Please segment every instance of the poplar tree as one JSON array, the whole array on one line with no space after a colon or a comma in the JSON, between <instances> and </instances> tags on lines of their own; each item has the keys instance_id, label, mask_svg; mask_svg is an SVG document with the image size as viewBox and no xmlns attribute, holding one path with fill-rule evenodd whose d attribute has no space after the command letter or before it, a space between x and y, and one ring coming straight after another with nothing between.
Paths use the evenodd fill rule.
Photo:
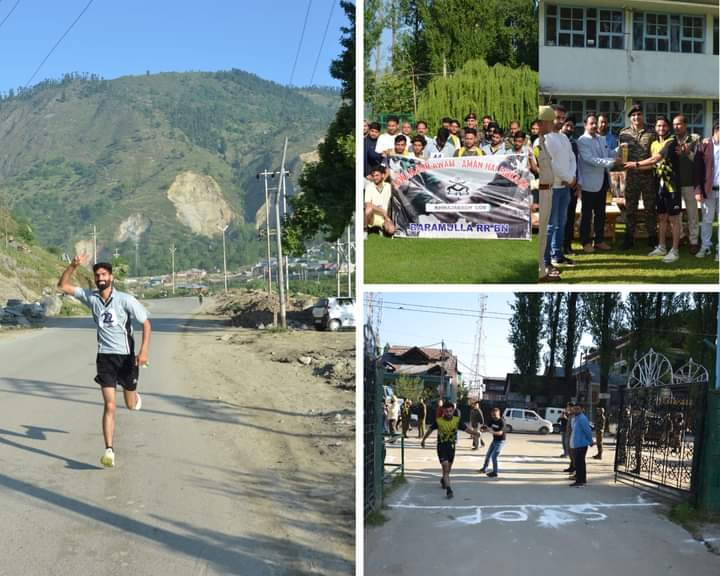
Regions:
<instances>
[{"instance_id":1,"label":"poplar tree","mask_svg":"<svg viewBox=\"0 0 720 576\"><path fill-rule=\"evenodd\" d=\"M510 320L511 331L508 340L513 346L515 364L523 379L527 381L538 375L540 360L542 321L542 293L515 293L515 301L511 306L513 314Z\"/></svg>"}]
</instances>

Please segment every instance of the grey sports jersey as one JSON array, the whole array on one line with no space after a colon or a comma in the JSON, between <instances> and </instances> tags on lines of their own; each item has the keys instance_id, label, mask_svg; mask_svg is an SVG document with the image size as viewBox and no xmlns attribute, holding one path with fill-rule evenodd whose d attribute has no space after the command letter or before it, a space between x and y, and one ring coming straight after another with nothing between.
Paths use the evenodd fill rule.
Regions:
<instances>
[{"instance_id":1,"label":"grey sports jersey","mask_svg":"<svg viewBox=\"0 0 720 576\"><path fill-rule=\"evenodd\" d=\"M97 327L98 353L128 355L133 353L132 334L133 336L132 319L142 324L147 319L148 314L144 307L131 295L113 289L107 302L103 301L97 290L87 290L77 287L74 296L90 308Z\"/></svg>"}]
</instances>

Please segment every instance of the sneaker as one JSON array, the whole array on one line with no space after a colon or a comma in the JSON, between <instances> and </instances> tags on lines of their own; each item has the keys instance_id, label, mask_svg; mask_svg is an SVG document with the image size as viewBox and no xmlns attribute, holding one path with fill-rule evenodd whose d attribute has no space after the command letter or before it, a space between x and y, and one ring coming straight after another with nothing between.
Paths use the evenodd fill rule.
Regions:
<instances>
[{"instance_id":1,"label":"sneaker","mask_svg":"<svg viewBox=\"0 0 720 576\"><path fill-rule=\"evenodd\" d=\"M648 254L648 256L664 256L668 254L667 250L664 246L660 245L657 245L655 249Z\"/></svg>"},{"instance_id":2,"label":"sneaker","mask_svg":"<svg viewBox=\"0 0 720 576\"><path fill-rule=\"evenodd\" d=\"M699 258L704 258L704 257L712 255L712 249L709 247L701 247L699 251L697 252L696 257Z\"/></svg>"},{"instance_id":3,"label":"sneaker","mask_svg":"<svg viewBox=\"0 0 720 576\"><path fill-rule=\"evenodd\" d=\"M564 472L573 473L574 471L574 469L570 467L567 468L562 471Z\"/></svg>"},{"instance_id":4,"label":"sneaker","mask_svg":"<svg viewBox=\"0 0 720 576\"><path fill-rule=\"evenodd\" d=\"M479 468L478 473L486 473L486 468L484 467L480 469Z\"/></svg>"},{"instance_id":5,"label":"sneaker","mask_svg":"<svg viewBox=\"0 0 720 576\"><path fill-rule=\"evenodd\" d=\"M672 248L663 259L662 261L665 263L671 263L677 261L679 258L679 253L677 249L673 248Z\"/></svg>"},{"instance_id":6,"label":"sneaker","mask_svg":"<svg viewBox=\"0 0 720 576\"><path fill-rule=\"evenodd\" d=\"M585 483L575 482L574 483L569 485L571 487L585 487Z\"/></svg>"},{"instance_id":7,"label":"sneaker","mask_svg":"<svg viewBox=\"0 0 720 576\"><path fill-rule=\"evenodd\" d=\"M105 467L115 467L115 457L114 452L112 448L107 448L104 454L101 458L100 463Z\"/></svg>"},{"instance_id":8,"label":"sneaker","mask_svg":"<svg viewBox=\"0 0 720 576\"><path fill-rule=\"evenodd\" d=\"M568 267L574 267L575 265L575 261L569 258L565 257L561 258L563 259L552 259L551 263L554 267L560 265Z\"/></svg>"},{"instance_id":9,"label":"sneaker","mask_svg":"<svg viewBox=\"0 0 720 576\"><path fill-rule=\"evenodd\" d=\"M586 253L594 253L595 250L592 245L588 243L583 246L583 252Z\"/></svg>"},{"instance_id":10,"label":"sneaker","mask_svg":"<svg viewBox=\"0 0 720 576\"><path fill-rule=\"evenodd\" d=\"M498 476L497 472L493 472L489 472L488 471L487 476L493 478Z\"/></svg>"},{"instance_id":11,"label":"sneaker","mask_svg":"<svg viewBox=\"0 0 720 576\"><path fill-rule=\"evenodd\" d=\"M135 405L131 410L137 411L141 410L142 404L142 399L139 393L136 393L137 397L137 400Z\"/></svg>"},{"instance_id":12,"label":"sneaker","mask_svg":"<svg viewBox=\"0 0 720 576\"><path fill-rule=\"evenodd\" d=\"M452 487L447 487L446 492L446 497L449 499L453 498L454 494L452 489L450 488Z\"/></svg>"}]
</instances>

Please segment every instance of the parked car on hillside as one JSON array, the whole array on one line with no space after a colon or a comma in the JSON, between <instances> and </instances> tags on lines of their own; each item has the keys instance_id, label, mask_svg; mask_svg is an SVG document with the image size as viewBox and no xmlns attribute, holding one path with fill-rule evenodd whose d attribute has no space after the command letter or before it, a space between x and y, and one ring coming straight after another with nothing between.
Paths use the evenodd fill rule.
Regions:
<instances>
[{"instance_id":1,"label":"parked car on hillside","mask_svg":"<svg viewBox=\"0 0 720 576\"><path fill-rule=\"evenodd\" d=\"M541 434L547 434L551 432L553 428L552 422L540 417L535 411L523 409L507 408L504 412L503 417L506 432L537 432Z\"/></svg>"},{"instance_id":2,"label":"parked car on hillside","mask_svg":"<svg viewBox=\"0 0 720 576\"><path fill-rule=\"evenodd\" d=\"M355 328L355 299L348 297L333 297L320 299L312 309L312 313L314 325L317 330L325 330L336 331L342 328Z\"/></svg>"}]
</instances>

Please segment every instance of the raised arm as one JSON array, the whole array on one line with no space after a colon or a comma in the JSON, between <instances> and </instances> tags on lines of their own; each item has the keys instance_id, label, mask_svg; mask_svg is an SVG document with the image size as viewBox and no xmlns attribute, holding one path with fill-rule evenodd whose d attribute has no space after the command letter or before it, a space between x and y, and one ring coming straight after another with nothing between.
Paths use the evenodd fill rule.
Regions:
<instances>
[{"instance_id":1,"label":"raised arm","mask_svg":"<svg viewBox=\"0 0 720 576\"><path fill-rule=\"evenodd\" d=\"M57 284L57 288L64 293L73 296L77 287L70 283L70 279L75 271L81 264L81 260L79 256L75 256L69 266L64 270Z\"/></svg>"}]
</instances>

